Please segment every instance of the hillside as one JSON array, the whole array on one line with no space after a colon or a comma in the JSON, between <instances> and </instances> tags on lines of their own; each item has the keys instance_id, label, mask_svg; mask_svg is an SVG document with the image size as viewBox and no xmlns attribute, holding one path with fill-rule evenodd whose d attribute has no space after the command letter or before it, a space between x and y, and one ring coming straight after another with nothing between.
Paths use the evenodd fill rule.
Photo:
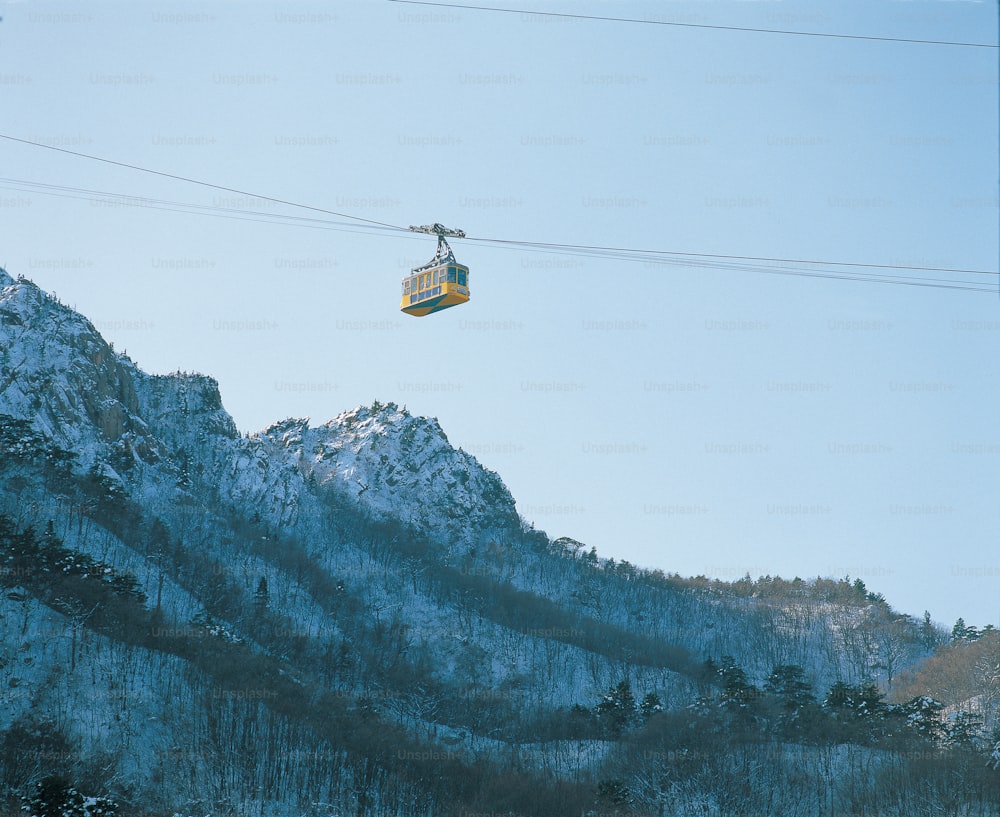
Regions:
<instances>
[{"instance_id":1,"label":"hillside","mask_svg":"<svg viewBox=\"0 0 1000 817\"><path fill-rule=\"evenodd\" d=\"M19 798L53 774L87 795L105 795L130 814L397 815L641 813L645 814L741 814L920 813L915 803L929 795L971 812L996 805L996 781L970 769L996 719L987 705L975 739L949 750L947 724L927 735L914 702L884 703L907 669L906 682L943 639L940 629L898 613L860 581L762 578L728 583L682 577L602 558L572 538L553 539L523 523L501 478L452 445L438 422L380 402L342 412L321 425L290 417L248 436L237 429L212 378L197 374L150 375L108 345L89 321L33 285L0 270L0 537L4 594L0 599L0 793L14 814ZM951 753L937 770L925 768L913 747Z\"/></svg>"}]
</instances>

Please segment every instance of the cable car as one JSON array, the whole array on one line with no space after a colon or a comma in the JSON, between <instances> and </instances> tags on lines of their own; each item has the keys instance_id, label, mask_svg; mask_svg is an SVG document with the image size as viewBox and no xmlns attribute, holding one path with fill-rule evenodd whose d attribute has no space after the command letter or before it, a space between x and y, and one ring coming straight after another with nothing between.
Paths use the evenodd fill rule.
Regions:
<instances>
[{"instance_id":1,"label":"cable car","mask_svg":"<svg viewBox=\"0 0 1000 817\"><path fill-rule=\"evenodd\" d=\"M470 298L469 268L458 263L445 238L447 236L463 238L466 234L461 230L449 229L439 223L417 227L409 226L411 231L437 235L438 243L435 255L429 262L413 269L402 281L402 294L401 311L410 315L421 317L468 302Z\"/></svg>"}]
</instances>

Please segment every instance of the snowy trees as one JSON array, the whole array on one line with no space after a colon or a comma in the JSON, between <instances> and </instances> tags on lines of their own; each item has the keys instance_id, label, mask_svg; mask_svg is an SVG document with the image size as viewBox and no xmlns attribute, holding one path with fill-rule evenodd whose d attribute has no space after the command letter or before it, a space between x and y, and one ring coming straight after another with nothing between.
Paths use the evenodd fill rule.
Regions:
<instances>
[{"instance_id":1,"label":"snowy trees","mask_svg":"<svg viewBox=\"0 0 1000 817\"><path fill-rule=\"evenodd\" d=\"M822 703L822 709L830 719L827 729L836 739L853 741L866 744L876 742L885 735L884 727L890 711L885 702L885 694L873 683L869 682L853 685L839 680L828 691Z\"/></svg>"},{"instance_id":2,"label":"snowy trees","mask_svg":"<svg viewBox=\"0 0 1000 817\"><path fill-rule=\"evenodd\" d=\"M907 726L915 732L918 737L934 745L945 737L945 725L942 719L942 713L945 707L941 702L925 695L917 697L900 706L898 712L905 721Z\"/></svg>"},{"instance_id":3,"label":"snowy trees","mask_svg":"<svg viewBox=\"0 0 1000 817\"><path fill-rule=\"evenodd\" d=\"M632 692L630 683L627 679L622 681L606 694L596 709L597 716L606 724L610 734L616 736L621 735L623 731L635 723L637 718L638 707Z\"/></svg>"},{"instance_id":4,"label":"snowy trees","mask_svg":"<svg viewBox=\"0 0 1000 817\"><path fill-rule=\"evenodd\" d=\"M775 716L775 728L777 732L791 738L811 737L819 715L812 684L807 680L804 668L797 665L777 665L765 680L763 691L777 701L780 708Z\"/></svg>"},{"instance_id":5,"label":"snowy trees","mask_svg":"<svg viewBox=\"0 0 1000 817\"><path fill-rule=\"evenodd\" d=\"M978 628L974 626L967 626L963 618L959 617L953 626L951 633L951 637L952 641L972 641L977 640L980 636Z\"/></svg>"},{"instance_id":6,"label":"snowy trees","mask_svg":"<svg viewBox=\"0 0 1000 817\"><path fill-rule=\"evenodd\" d=\"M944 726L944 742L947 746L973 752L978 751L985 742L982 716L978 714L964 711L958 711L949 716Z\"/></svg>"},{"instance_id":7,"label":"snowy trees","mask_svg":"<svg viewBox=\"0 0 1000 817\"><path fill-rule=\"evenodd\" d=\"M745 671L738 665L732 656L724 655L717 670L722 691L721 696L722 706L732 709L744 709L759 697L760 690L748 680Z\"/></svg>"},{"instance_id":8,"label":"snowy trees","mask_svg":"<svg viewBox=\"0 0 1000 817\"><path fill-rule=\"evenodd\" d=\"M24 798L23 810L28 817L111 817L119 812L118 805L112 800L102 797L84 797L67 779L57 776L49 776L37 782L32 796Z\"/></svg>"},{"instance_id":9,"label":"snowy trees","mask_svg":"<svg viewBox=\"0 0 1000 817\"><path fill-rule=\"evenodd\" d=\"M639 706L639 711L643 720L647 720L657 713L664 711L663 705L658 695L654 692L647 692L644 696Z\"/></svg>"},{"instance_id":10,"label":"snowy trees","mask_svg":"<svg viewBox=\"0 0 1000 817\"><path fill-rule=\"evenodd\" d=\"M993 813L1000 804L1000 776L987 769L979 720L965 713L946 718L943 705L926 695L895 706L886 702L882 691L873 683L834 682L818 706L803 668L793 665L776 665L755 694L745 692L755 684L729 656L710 664L716 691L685 712L664 712L615 738L620 748L601 769L601 801L607 813L632 810L635 814L765 814L791 817L806 814L919 813L923 802L951 803L946 813L964 813L962 803L968 804L968 813Z\"/></svg>"},{"instance_id":11,"label":"snowy trees","mask_svg":"<svg viewBox=\"0 0 1000 817\"><path fill-rule=\"evenodd\" d=\"M0 586L25 587L45 597L50 605L66 614L73 623L74 638L83 622L92 617L103 626L115 626L126 622L141 625L143 614L136 620L133 614L143 610L146 598L136 577L79 551L66 547L54 534L52 527L48 526L46 535L39 538L30 527L18 532L10 519L0 513Z\"/></svg>"},{"instance_id":12,"label":"snowy trees","mask_svg":"<svg viewBox=\"0 0 1000 817\"><path fill-rule=\"evenodd\" d=\"M933 655L926 659L917 669L904 674L894 691L897 700L908 700L933 690L933 695L953 711L976 709L983 719L983 731L986 735L1000 723L1000 633L986 632L972 640L961 638L939 646Z\"/></svg>"},{"instance_id":13,"label":"snowy trees","mask_svg":"<svg viewBox=\"0 0 1000 817\"><path fill-rule=\"evenodd\" d=\"M783 706L788 710L795 711L815 701L815 697L812 691L812 684L805 679L805 670L799 665L780 665L775 667L767 678L764 685L764 691L780 698Z\"/></svg>"},{"instance_id":14,"label":"snowy trees","mask_svg":"<svg viewBox=\"0 0 1000 817\"><path fill-rule=\"evenodd\" d=\"M182 757L193 766L201 756L218 758L219 781L209 795L233 810L258 785L294 798L295 780L312 796L326 785L340 813L390 814L390 791L423 791L428 803L455 803L453 814L518 809L520 814L538 814L545 793L565 785L546 816L558 817L587 811L641 815L696 813L701 805L710 813L809 814L818 786L827 812L881 802L875 751L908 782L913 751L927 740L892 714L878 686L845 681L825 696L832 704L821 710L814 698L817 668L780 660L765 669L726 653L704 667L704 706L695 711L663 711L693 696L700 674L697 667L679 661L655 673L664 680L649 684L650 669L671 655L662 639L638 638L616 611L629 606L651 622L664 609L686 613L699 609L683 594L651 607L638 574L590 579L603 595L600 621L536 588L494 582L489 571L452 568L435 542L392 543L406 531L390 525L351 555L353 571L334 572L343 539L325 555L291 537L262 540L247 530L247 558L225 560L217 550L191 548L166 561L192 594L233 619L201 618L204 628L179 622L190 636L160 637L155 648L171 652L201 679L201 706L190 693L182 708L192 725ZM545 686L583 663L583 655L595 668L590 706L553 710ZM416 598L421 614L447 620L447 648L427 647L427 629L410 608ZM807 639L811 620L807 610L774 610L765 619L775 625L799 621L798 638ZM975 744L975 722L955 725L954 745ZM469 736L452 749L435 742L460 728ZM481 754L475 765L457 758L468 747ZM303 621L320 622L306 636L292 635ZM143 672L132 667L126 684L139 686ZM350 659L350 672L336 668L341 649ZM360 523L351 531L354 543L370 530ZM172 756L165 755L158 768L169 776ZM960 646L984 651L989 638ZM566 572L591 569L578 558ZM409 559L422 568L415 577L406 572ZM552 588L580 586L552 579ZM178 622L158 621L162 633ZM541 663L554 667L542 680ZM458 563L482 568L482 560ZM187 688L174 678L171 689Z\"/></svg>"},{"instance_id":15,"label":"snowy trees","mask_svg":"<svg viewBox=\"0 0 1000 817\"><path fill-rule=\"evenodd\" d=\"M175 628L196 635L160 636L152 646L175 655L201 677L209 705L184 704L192 723L190 756L219 758L220 781L210 794L231 808L254 787L292 773L317 792L325 764L311 758L317 733L325 741L328 775L339 810L377 816L389 810L386 791L412 784L466 810L498 811L506 799L501 783L517 783L520 813L539 814L536 794L554 781L573 783L566 800L605 813L656 814L673 801L680 810L703 800L734 813L796 814L813 782L824 780L824 804L848 802L837 779L851 779L857 804L877 795L862 779L873 768L866 750L895 751L892 730L906 726L893 718L877 686L845 681L826 697L842 706L820 709L813 694L820 660L807 666L780 659L767 666L740 638L756 626L795 634L788 641L773 635L753 641L771 656L792 655L788 643L811 640L823 619L804 602L737 619L732 599L722 594L709 601L646 584L641 572L617 562L612 576L578 558L571 562L542 548L530 574L545 577L548 595L520 569L505 583L487 551L452 562L442 544L416 537L404 525L371 526L353 519L354 528L326 552L304 541L233 524L235 543L182 548L167 530L159 530L156 563L212 612L210 617L171 622L170 605L155 626L161 634ZM698 686L700 672L667 638L642 635L664 617L687 618L692 640L712 631L735 650L704 666L705 707L697 711L666 712L661 697L675 707ZM569 670L605 694L587 699L592 706L555 710L545 687ZM481 754L478 766L463 766L434 742L460 728L469 736L454 751L473 745ZM33 558L46 548L58 564L97 565L99 560L64 562L53 532L22 541L22 551ZM427 645L427 628L412 608L447 621L447 648ZM122 578L94 585L123 600L142 588ZM976 723L955 722L954 745L975 745ZM744 593L781 592L773 581L740 585ZM590 615L581 612L586 599L567 596L579 587L592 589ZM871 640L879 655L881 616L870 616ZM134 695L143 674L132 666L125 681ZM693 617L715 607L714 629ZM347 559L335 551L355 546L348 570ZM912 728L907 733L919 747L925 739ZM399 761L396 751L410 752L419 759ZM507 543L503 557L510 565L515 549ZM990 639L961 645L983 650ZM137 728L139 714L128 714L129 728ZM162 774L171 767L169 755L158 766ZM557 802L551 817L569 813ZM663 682L647 683L653 668ZM80 619L81 634L94 622Z\"/></svg>"},{"instance_id":16,"label":"snowy trees","mask_svg":"<svg viewBox=\"0 0 1000 817\"><path fill-rule=\"evenodd\" d=\"M38 782L32 797L26 799L24 809L30 817L86 817L83 796L72 787L65 778L50 776Z\"/></svg>"}]
</instances>

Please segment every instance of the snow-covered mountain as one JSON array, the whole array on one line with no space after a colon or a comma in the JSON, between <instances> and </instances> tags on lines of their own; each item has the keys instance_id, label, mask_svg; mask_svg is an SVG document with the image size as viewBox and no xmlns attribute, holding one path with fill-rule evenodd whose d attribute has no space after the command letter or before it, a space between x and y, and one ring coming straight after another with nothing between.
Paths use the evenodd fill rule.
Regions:
<instances>
[{"instance_id":1,"label":"snow-covered mountain","mask_svg":"<svg viewBox=\"0 0 1000 817\"><path fill-rule=\"evenodd\" d=\"M16 282L0 269L0 338L5 376L2 401L5 413L31 418L34 428L57 444L80 455L83 466L102 463L111 478L130 482L130 489L155 490L166 477L179 478L182 471L199 470L199 481L222 485L222 494L232 500L262 503L275 523L289 525L302 480L310 479L377 515L395 514L420 529L470 543L488 529L515 524L514 501L498 476L482 467L472 456L454 449L435 420L415 417L392 404L349 410L316 428L306 420L287 419L243 440L223 406L217 382L210 377L180 373L164 376L148 375L109 346L87 319L58 303L28 281Z\"/></svg>"},{"instance_id":2,"label":"snow-covered mountain","mask_svg":"<svg viewBox=\"0 0 1000 817\"><path fill-rule=\"evenodd\" d=\"M571 539L555 540L522 524L502 479L450 444L438 422L377 401L314 426L304 419L284 419L253 435L241 434L224 408L217 382L201 374L151 375L111 348L89 321L30 283L0 270L0 582L0 799L23 793L46 774L61 774L87 793L111 795L139 814L565 814L618 807L667 814L661 777L672 763L661 740L640 759L623 748L669 722L657 713L684 713L726 704L734 676L759 692L776 667L820 694L835 682L888 684L932 649L940 633L896 613L862 584L828 580L714 582L669 575L603 559ZM693 776L671 802L684 809L708 796L712 781Z\"/></svg>"},{"instance_id":3,"label":"snow-covered mountain","mask_svg":"<svg viewBox=\"0 0 1000 817\"><path fill-rule=\"evenodd\" d=\"M436 420L416 417L392 404L349 410L318 427L310 427L307 420L286 420L266 428L260 436L271 459L296 464L303 476L342 494L369 512L382 516L394 516L429 535L443 537L455 543L473 542L489 529L501 532L518 522L513 499L497 474L483 468L471 455L453 448Z\"/></svg>"}]
</instances>

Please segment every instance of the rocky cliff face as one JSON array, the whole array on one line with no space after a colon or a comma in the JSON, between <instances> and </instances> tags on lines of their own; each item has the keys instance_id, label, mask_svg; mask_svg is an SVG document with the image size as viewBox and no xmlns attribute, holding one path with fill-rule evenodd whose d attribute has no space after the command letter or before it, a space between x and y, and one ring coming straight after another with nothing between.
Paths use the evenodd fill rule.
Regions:
<instances>
[{"instance_id":1,"label":"rocky cliff face","mask_svg":"<svg viewBox=\"0 0 1000 817\"><path fill-rule=\"evenodd\" d=\"M518 524L513 499L497 475L483 468L472 456L452 448L436 420L416 417L392 404L356 408L314 428L305 420L284 420L244 440L223 407L217 381L199 374L149 375L111 348L88 320L52 299L29 281L16 281L0 270L0 409L15 416L30 418L37 430L79 455L84 466L99 460L108 463L122 480L142 492L172 480L197 495L207 490L250 515L264 507L275 522L288 523L296 494L308 479L377 516L395 517L427 533L471 542L489 530Z\"/></svg>"},{"instance_id":2,"label":"rocky cliff face","mask_svg":"<svg viewBox=\"0 0 1000 817\"><path fill-rule=\"evenodd\" d=\"M8 413L30 416L39 430L70 447L92 446L115 442L132 429L139 406L135 386L136 368L116 355L88 321L55 301L29 281L14 282L6 272L0 271L0 351L3 379L0 383L4 406Z\"/></svg>"},{"instance_id":3,"label":"rocky cliff face","mask_svg":"<svg viewBox=\"0 0 1000 817\"><path fill-rule=\"evenodd\" d=\"M472 531L502 530L518 523L513 499L497 474L482 468L471 455L453 448L436 420L413 416L394 404L380 405L346 411L321 426L311 428L306 420L288 420L272 425L259 436L273 456L296 465L303 476L346 496L374 514L396 517L430 535L460 542Z\"/></svg>"}]
</instances>

